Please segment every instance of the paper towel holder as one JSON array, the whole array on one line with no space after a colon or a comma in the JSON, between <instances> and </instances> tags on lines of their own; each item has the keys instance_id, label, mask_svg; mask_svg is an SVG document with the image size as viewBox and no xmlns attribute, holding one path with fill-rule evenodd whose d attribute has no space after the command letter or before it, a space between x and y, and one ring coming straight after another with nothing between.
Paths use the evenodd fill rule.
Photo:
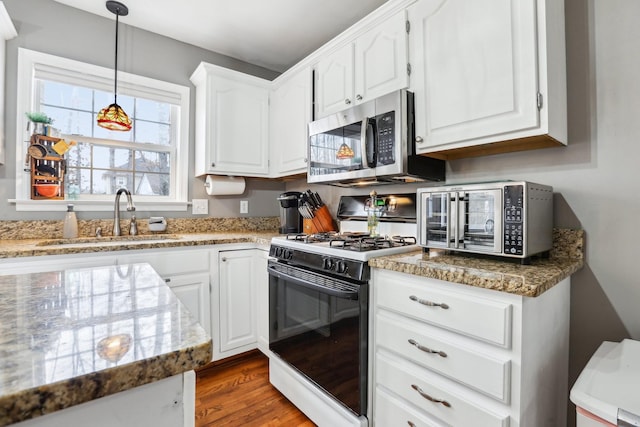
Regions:
<instances>
[{"instance_id":1,"label":"paper towel holder","mask_svg":"<svg viewBox=\"0 0 640 427\"><path fill-rule=\"evenodd\" d=\"M205 190L208 195L240 195L244 193L246 186L245 178L243 177L222 175L207 175L204 184Z\"/></svg>"}]
</instances>

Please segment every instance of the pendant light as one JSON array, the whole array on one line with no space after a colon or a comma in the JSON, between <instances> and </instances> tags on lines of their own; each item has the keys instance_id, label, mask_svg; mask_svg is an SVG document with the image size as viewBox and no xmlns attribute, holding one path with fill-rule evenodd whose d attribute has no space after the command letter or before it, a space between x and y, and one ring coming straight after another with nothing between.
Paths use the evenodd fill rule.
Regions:
<instances>
[{"instance_id":1,"label":"pendant light","mask_svg":"<svg viewBox=\"0 0 640 427\"><path fill-rule=\"evenodd\" d=\"M111 130L118 131L130 131L132 127L132 122L124 110L117 103L117 75L118 53L118 32L119 16L124 16L128 15L128 8L123 4L117 1L106 1L106 8L116 15L115 48L114 88L114 102L100 111L97 116L97 122L98 126Z\"/></svg>"}]
</instances>

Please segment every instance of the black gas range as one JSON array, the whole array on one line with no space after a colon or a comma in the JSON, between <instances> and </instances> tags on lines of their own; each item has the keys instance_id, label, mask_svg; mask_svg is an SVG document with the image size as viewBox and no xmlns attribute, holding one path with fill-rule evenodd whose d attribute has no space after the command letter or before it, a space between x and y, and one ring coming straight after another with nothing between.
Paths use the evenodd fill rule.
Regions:
<instances>
[{"instance_id":1,"label":"black gas range","mask_svg":"<svg viewBox=\"0 0 640 427\"><path fill-rule=\"evenodd\" d=\"M336 425L367 426L368 321L370 268L367 261L374 257L394 255L416 250L415 227L415 194L395 196L392 201L387 199L389 217L381 219L380 235L374 237L361 230L366 228L365 197L342 197L338 211L342 233L324 233L309 235L283 235L272 239L268 265L270 302L270 327L269 348L279 361L270 360L270 377L272 384L300 408L312 408L305 412L317 425ZM334 415L325 410L309 413L314 408L328 408L338 404ZM283 377L295 378L306 386L299 387ZM347 424L343 420L345 411L349 414ZM313 390L308 393L300 390Z\"/></svg>"}]
</instances>

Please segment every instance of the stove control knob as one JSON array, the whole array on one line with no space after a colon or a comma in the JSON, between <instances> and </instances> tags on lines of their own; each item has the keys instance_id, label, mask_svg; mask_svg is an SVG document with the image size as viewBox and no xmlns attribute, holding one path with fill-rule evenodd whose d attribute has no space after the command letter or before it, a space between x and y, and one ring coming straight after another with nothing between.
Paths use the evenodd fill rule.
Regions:
<instances>
[{"instance_id":1,"label":"stove control knob","mask_svg":"<svg viewBox=\"0 0 640 427\"><path fill-rule=\"evenodd\" d=\"M346 273L348 269L348 265L346 261L338 261L336 267L336 271L341 274L342 274Z\"/></svg>"},{"instance_id":2,"label":"stove control knob","mask_svg":"<svg viewBox=\"0 0 640 427\"><path fill-rule=\"evenodd\" d=\"M277 257L281 257L283 253L284 249L281 247L276 247L275 250L275 256Z\"/></svg>"},{"instance_id":3,"label":"stove control knob","mask_svg":"<svg viewBox=\"0 0 640 427\"><path fill-rule=\"evenodd\" d=\"M288 249L284 249L282 255L283 259L287 260L291 260L293 256L293 251Z\"/></svg>"},{"instance_id":4,"label":"stove control knob","mask_svg":"<svg viewBox=\"0 0 640 427\"><path fill-rule=\"evenodd\" d=\"M330 258L324 258L323 261L323 269L328 270L333 270L335 266L334 264L334 260Z\"/></svg>"}]
</instances>

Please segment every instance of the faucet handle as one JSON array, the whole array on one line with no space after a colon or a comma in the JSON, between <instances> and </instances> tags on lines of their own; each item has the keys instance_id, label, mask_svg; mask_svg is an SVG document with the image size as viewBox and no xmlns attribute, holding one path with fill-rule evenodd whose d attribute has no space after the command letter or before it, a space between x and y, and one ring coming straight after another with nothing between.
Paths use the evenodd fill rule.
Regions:
<instances>
[{"instance_id":1,"label":"faucet handle","mask_svg":"<svg viewBox=\"0 0 640 427\"><path fill-rule=\"evenodd\" d=\"M135 215L132 215L130 223L130 227L129 234L132 236L134 236L138 234L137 223Z\"/></svg>"}]
</instances>

